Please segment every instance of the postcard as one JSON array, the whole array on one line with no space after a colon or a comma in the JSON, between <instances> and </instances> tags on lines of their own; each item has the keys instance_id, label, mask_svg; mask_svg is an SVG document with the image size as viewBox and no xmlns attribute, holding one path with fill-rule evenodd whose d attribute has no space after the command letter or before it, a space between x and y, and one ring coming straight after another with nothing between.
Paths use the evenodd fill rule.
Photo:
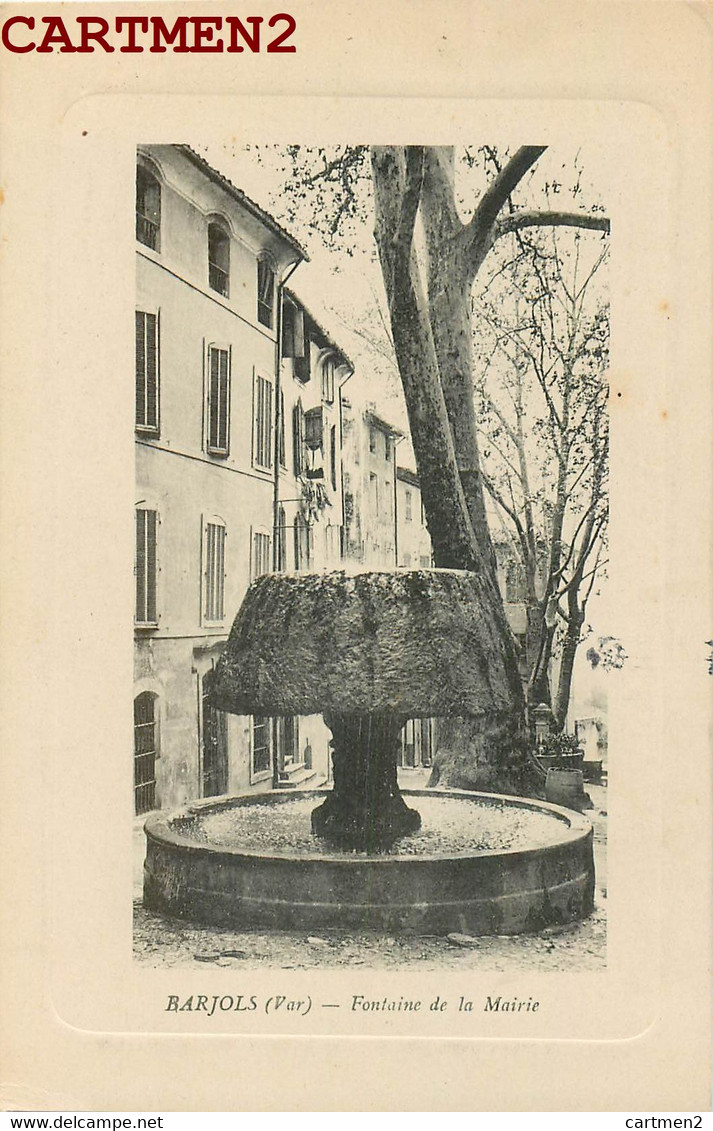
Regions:
<instances>
[{"instance_id":1,"label":"postcard","mask_svg":"<svg viewBox=\"0 0 713 1131\"><path fill-rule=\"evenodd\" d=\"M130 13L111 4L6 6L2 13L2 256L5 767L3 1106L43 1110L708 1110L710 1099L711 458L710 19L707 9L680 4L386 4L358 9L296 0L289 12L152 4Z\"/></svg>"}]
</instances>

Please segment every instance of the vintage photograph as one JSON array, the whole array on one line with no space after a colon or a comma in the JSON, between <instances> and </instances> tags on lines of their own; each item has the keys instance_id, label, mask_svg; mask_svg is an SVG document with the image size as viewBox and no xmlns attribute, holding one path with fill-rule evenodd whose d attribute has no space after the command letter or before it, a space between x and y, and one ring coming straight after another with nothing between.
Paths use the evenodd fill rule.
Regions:
<instances>
[{"instance_id":1,"label":"vintage photograph","mask_svg":"<svg viewBox=\"0 0 713 1131\"><path fill-rule=\"evenodd\" d=\"M609 568L609 211L584 139L579 148L508 144L437 146L140 144L136 156L134 767L133 807L134 959L139 965L298 969L346 967L580 972L606 970L608 698L628 657L608 604Z\"/></svg>"}]
</instances>

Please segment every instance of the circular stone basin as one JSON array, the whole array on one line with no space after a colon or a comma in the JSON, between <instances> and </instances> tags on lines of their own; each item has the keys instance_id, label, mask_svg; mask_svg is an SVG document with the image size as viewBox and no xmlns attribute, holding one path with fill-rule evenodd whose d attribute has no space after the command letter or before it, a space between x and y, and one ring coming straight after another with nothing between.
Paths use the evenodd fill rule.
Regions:
<instances>
[{"instance_id":1,"label":"circular stone basin","mask_svg":"<svg viewBox=\"0 0 713 1131\"><path fill-rule=\"evenodd\" d=\"M310 813L329 791L274 792L255 796L193 803L179 813L150 817L146 823L147 852L144 870L144 903L148 908L211 925L308 929L336 927L429 933L513 934L586 917L594 907L593 827L576 812L538 801L469 792L403 791L421 814L422 828L379 855L336 850L310 833Z\"/></svg>"}]
</instances>

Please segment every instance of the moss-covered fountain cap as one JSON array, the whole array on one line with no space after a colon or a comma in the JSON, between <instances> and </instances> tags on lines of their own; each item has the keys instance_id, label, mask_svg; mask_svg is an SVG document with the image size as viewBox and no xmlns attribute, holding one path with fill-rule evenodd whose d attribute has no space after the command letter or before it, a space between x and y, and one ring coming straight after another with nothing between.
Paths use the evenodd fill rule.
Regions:
<instances>
[{"instance_id":1,"label":"moss-covered fountain cap","mask_svg":"<svg viewBox=\"0 0 713 1131\"><path fill-rule=\"evenodd\" d=\"M341 571L319 574L268 574L251 583L238 613L216 671L211 700L217 708L240 715L303 715L315 713L391 713L408 717L471 716L509 707L508 678L489 602L484 602L485 581L476 574L452 570L393 571L354 573Z\"/></svg>"}]
</instances>

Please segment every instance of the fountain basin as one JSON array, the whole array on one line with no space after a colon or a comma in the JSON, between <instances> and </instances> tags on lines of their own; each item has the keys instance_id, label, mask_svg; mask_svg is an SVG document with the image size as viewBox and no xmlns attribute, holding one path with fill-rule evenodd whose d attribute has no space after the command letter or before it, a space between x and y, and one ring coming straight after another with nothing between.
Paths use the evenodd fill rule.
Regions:
<instances>
[{"instance_id":1,"label":"fountain basin","mask_svg":"<svg viewBox=\"0 0 713 1131\"><path fill-rule=\"evenodd\" d=\"M269 846L249 847L249 836L240 834L239 811L269 805L277 815L296 798L281 791L256 796L196 802L179 813L149 817L145 825L147 852L144 868L144 903L150 909L209 925L307 930L340 928L427 933L516 934L586 917L594 907L593 827L581 814L542 802L498 795L450 791L404 791L405 799L422 799L426 810L434 799L448 808L450 802L473 805L473 835L464 839L471 845L463 850L443 848L444 838L435 834L436 848L414 849L421 834L398 841L392 851L376 855L331 850L321 842L311 850ZM479 816L494 806L524 828L513 840L513 847L474 848ZM236 817L236 845L229 845L220 829ZM299 802L320 803L329 791L301 792ZM535 843L526 844L529 817L537 818ZM211 823L218 829L216 843L207 840ZM428 820L421 833L429 839Z\"/></svg>"}]
</instances>

